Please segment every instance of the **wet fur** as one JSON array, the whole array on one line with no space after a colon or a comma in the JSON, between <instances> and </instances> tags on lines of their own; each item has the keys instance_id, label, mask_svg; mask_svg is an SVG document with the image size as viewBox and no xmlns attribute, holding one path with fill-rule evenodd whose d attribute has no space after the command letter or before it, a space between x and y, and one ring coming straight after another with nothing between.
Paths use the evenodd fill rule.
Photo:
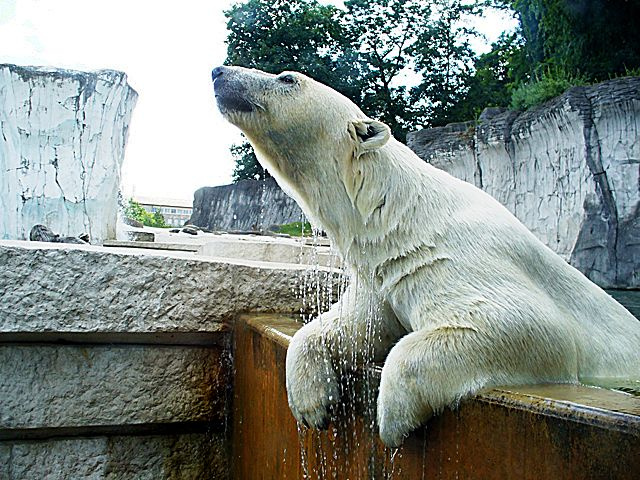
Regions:
<instances>
[{"instance_id":1,"label":"wet fur","mask_svg":"<svg viewBox=\"0 0 640 480\"><path fill-rule=\"evenodd\" d=\"M536 239L513 215L486 193L423 162L413 152L390 136L387 126L367 118L352 102L329 88L295 72L296 83L284 85L277 76L229 66L216 81L216 92L223 114L246 133L262 163L316 224L322 226L352 271L352 284L340 302L294 335L287 354L287 390L292 413L300 421L319 428L326 425L331 405L338 400L337 364L348 358L364 360L368 301L379 303L375 357L385 359L378 401L378 421L382 440L389 446L398 446L407 434L437 412L482 389L500 385L548 382L579 382L582 378L640 379L640 323L616 301ZM242 101L254 105L250 112L225 109L224 95L242 95Z\"/></svg>"}]
</instances>

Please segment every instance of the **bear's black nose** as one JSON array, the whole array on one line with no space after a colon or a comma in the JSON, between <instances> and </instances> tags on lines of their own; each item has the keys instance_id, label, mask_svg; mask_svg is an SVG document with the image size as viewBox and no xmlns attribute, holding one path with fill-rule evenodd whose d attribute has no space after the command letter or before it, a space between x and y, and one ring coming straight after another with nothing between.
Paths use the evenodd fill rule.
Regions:
<instances>
[{"instance_id":1,"label":"bear's black nose","mask_svg":"<svg viewBox=\"0 0 640 480\"><path fill-rule=\"evenodd\" d=\"M214 68L212 71L212 80L215 81L216 79L217 78L222 75L225 69L223 66L221 66Z\"/></svg>"}]
</instances>

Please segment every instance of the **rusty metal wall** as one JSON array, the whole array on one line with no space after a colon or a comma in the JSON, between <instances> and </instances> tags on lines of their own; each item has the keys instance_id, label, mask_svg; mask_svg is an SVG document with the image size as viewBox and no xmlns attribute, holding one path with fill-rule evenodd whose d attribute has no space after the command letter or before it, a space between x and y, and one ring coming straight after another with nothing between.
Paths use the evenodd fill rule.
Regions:
<instances>
[{"instance_id":1,"label":"rusty metal wall","mask_svg":"<svg viewBox=\"0 0 640 480\"><path fill-rule=\"evenodd\" d=\"M234 333L235 357L232 446L233 478L238 480L263 479L497 479L559 479L640 479L640 399L612 392L577 387L559 386L523 387L520 392L509 389L491 391L465 403L455 412L447 411L410 436L398 451L392 452L382 446L367 415L350 415L355 410L361 412L364 407L347 405L344 417L324 432L299 429L289 410L285 386L285 358L288 339L299 327L294 321L274 316L255 316L238 319ZM375 392L369 392L369 397L375 399Z\"/></svg>"}]
</instances>

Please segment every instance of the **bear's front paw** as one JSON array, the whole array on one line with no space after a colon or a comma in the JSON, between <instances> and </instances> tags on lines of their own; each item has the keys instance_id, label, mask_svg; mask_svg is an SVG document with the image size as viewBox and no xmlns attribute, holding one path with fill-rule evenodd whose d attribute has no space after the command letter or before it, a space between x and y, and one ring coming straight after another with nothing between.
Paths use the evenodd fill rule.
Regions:
<instances>
[{"instance_id":1,"label":"bear's front paw","mask_svg":"<svg viewBox=\"0 0 640 480\"><path fill-rule=\"evenodd\" d=\"M337 403L339 395L339 385L328 352L320 345L315 344L310 338L304 335L295 335L287 351L286 370L286 377L288 401L292 412L297 421L311 427L321 429L327 428L330 418L331 407Z\"/></svg>"},{"instance_id":2,"label":"bear's front paw","mask_svg":"<svg viewBox=\"0 0 640 480\"><path fill-rule=\"evenodd\" d=\"M326 429L329 425L331 408L338 401L339 391L337 379L330 365L307 365L307 368L297 369L293 372L287 371L287 386L288 402L291 410L297 421L309 427L320 429Z\"/></svg>"},{"instance_id":3,"label":"bear's front paw","mask_svg":"<svg viewBox=\"0 0 640 480\"><path fill-rule=\"evenodd\" d=\"M425 422L433 415L433 411L429 405L420 403L419 397L408 392L403 392L398 389L392 388L382 382L378 400L377 411L377 416L380 438L385 445L390 448L396 448L402 445L405 438L415 429Z\"/></svg>"}]
</instances>

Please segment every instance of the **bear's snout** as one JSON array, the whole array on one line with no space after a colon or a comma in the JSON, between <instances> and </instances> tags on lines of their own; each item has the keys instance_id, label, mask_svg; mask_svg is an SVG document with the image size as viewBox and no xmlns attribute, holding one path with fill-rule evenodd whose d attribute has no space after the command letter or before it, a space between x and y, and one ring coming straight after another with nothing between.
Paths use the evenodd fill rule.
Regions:
<instances>
[{"instance_id":1,"label":"bear's snout","mask_svg":"<svg viewBox=\"0 0 640 480\"><path fill-rule=\"evenodd\" d=\"M226 112L251 112L255 110L255 106L250 99L246 88L232 69L224 66L220 66L212 69L212 78L214 85L214 90L217 103L219 108L223 114Z\"/></svg>"},{"instance_id":2,"label":"bear's snout","mask_svg":"<svg viewBox=\"0 0 640 480\"><path fill-rule=\"evenodd\" d=\"M214 81L223 74L226 69L224 66L217 66L219 67L215 67L212 71L212 81Z\"/></svg>"}]
</instances>

